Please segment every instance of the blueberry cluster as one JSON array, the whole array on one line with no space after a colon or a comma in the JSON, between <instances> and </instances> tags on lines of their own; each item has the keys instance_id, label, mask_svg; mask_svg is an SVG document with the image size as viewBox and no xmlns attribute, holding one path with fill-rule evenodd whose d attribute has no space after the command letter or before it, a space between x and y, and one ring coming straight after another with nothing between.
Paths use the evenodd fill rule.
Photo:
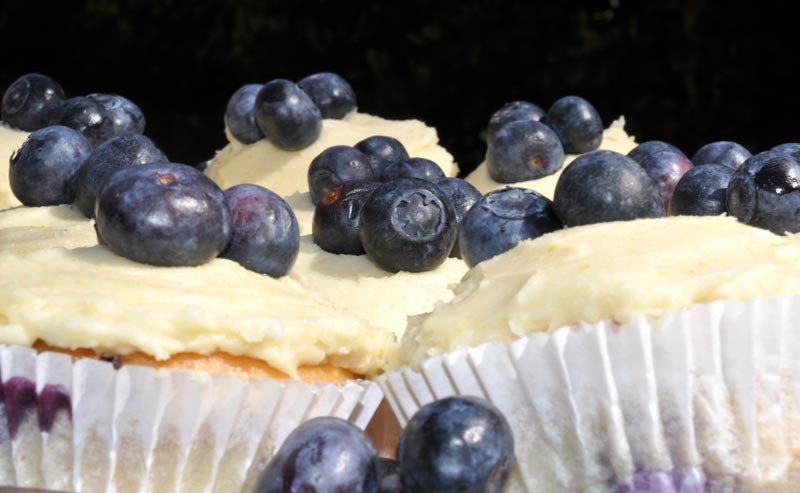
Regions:
<instances>
[{"instance_id":1,"label":"blueberry cluster","mask_svg":"<svg viewBox=\"0 0 800 493\"><path fill-rule=\"evenodd\" d=\"M800 156L800 143L787 143L754 155L738 143L727 141L712 142L701 147L690 159L678 148L663 141L648 141L640 144L625 156L609 151L595 151L579 156L564 170L556 186L554 201L555 211L566 226L667 215L715 215L728 214L747 224L769 230L777 234L800 232L800 192Z\"/></svg>"},{"instance_id":2,"label":"blueberry cluster","mask_svg":"<svg viewBox=\"0 0 800 493\"><path fill-rule=\"evenodd\" d=\"M99 241L117 254L138 262L163 266L190 266L199 265L218 257L234 260L249 270L274 277L282 277L292 268L299 251L299 229L295 215L287 203L274 193L258 185L238 185L223 191L199 170L188 165L166 162L124 167L108 176L99 192L95 207L96 228Z\"/></svg>"},{"instance_id":3,"label":"blueberry cluster","mask_svg":"<svg viewBox=\"0 0 800 493\"><path fill-rule=\"evenodd\" d=\"M311 199L316 205L312 229L314 241L324 250L339 254L365 254L382 269L394 272L401 270L415 272L430 270L441 264L448 256L462 258L471 266L509 249L524 239L530 239L562 227L562 223L554 213L551 201L534 191L517 188L495 191L484 196L472 185L460 178L445 177L438 165L427 159L410 157L401 143L394 138L375 135L352 146L334 146L325 150L312 161L307 172Z\"/></svg>"},{"instance_id":4,"label":"blueberry cluster","mask_svg":"<svg viewBox=\"0 0 800 493\"><path fill-rule=\"evenodd\" d=\"M67 99L60 84L46 75L35 73L30 73L20 77L7 88L3 96L1 110L3 121L12 127L31 132L55 125L61 125L78 131L86 137L94 148L114 136L126 133L143 133L145 124L144 116L138 106L128 99L116 94L100 94L96 93Z\"/></svg>"},{"instance_id":5,"label":"blueberry cluster","mask_svg":"<svg viewBox=\"0 0 800 493\"><path fill-rule=\"evenodd\" d=\"M172 163L150 139L142 134L144 121L134 104L117 96L95 94L54 103L63 92L53 80L37 74L31 74L16 81L4 95L3 115L10 115L12 122L49 124L34 131L10 160L9 181L12 192L25 206L45 206L71 203L89 218L94 218L99 242L116 253L134 261L163 266L188 266L201 264L219 256L234 260L250 270L275 277L285 276L295 262L299 249L299 230L295 214L284 200L265 188L254 185L235 186L224 192L198 169L182 164ZM96 133L100 126L91 125L101 113L112 131ZM59 113L61 125L51 124ZM76 125L77 129L62 125L67 121Z\"/></svg>"},{"instance_id":6,"label":"blueberry cluster","mask_svg":"<svg viewBox=\"0 0 800 493\"><path fill-rule=\"evenodd\" d=\"M602 141L603 125L598 112L588 101L577 96L567 96L558 100L545 112L537 105L524 101L516 101L506 104L491 116L487 129L487 144L486 163L489 174L496 182L509 183L532 180L552 174L563 166L565 154L580 154L597 149Z\"/></svg>"},{"instance_id":7,"label":"blueberry cluster","mask_svg":"<svg viewBox=\"0 0 800 493\"><path fill-rule=\"evenodd\" d=\"M314 418L302 424L290 434L260 476L254 491L258 493L280 493L291 491L310 493L350 492L355 493L480 493L501 492L507 481L514 457L514 441L510 427L501 412L487 401L472 397L452 397L435 401L421 408L411 419L401 434L395 460L378 458L375 447L363 431L341 419L328 417Z\"/></svg>"},{"instance_id":8,"label":"blueberry cluster","mask_svg":"<svg viewBox=\"0 0 800 493\"><path fill-rule=\"evenodd\" d=\"M226 108L225 119L226 126L236 139L247 144L266 138L276 146L285 150L297 150L307 147L318 139L322 126L322 119L341 119L356 108L356 96L350 84L336 73L324 72L308 76L296 83L283 79L276 79L263 84L247 84L238 89L231 97Z\"/></svg>"},{"instance_id":9,"label":"blueberry cluster","mask_svg":"<svg viewBox=\"0 0 800 493\"><path fill-rule=\"evenodd\" d=\"M446 178L438 164L424 158L410 157L402 143L391 137L376 135L360 141L354 146L334 146L325 150L312 160L307 174L311 199L316 205L312 227L314 241L324 250L339 254L366 254L381 268L394 272L401 270L415 272L431 270L446 260L449 255L459 255L453 248L457 241L458 227L467 211L480 196L479 192L464 180L456 178Z\"/></svg>"}]
</instances>

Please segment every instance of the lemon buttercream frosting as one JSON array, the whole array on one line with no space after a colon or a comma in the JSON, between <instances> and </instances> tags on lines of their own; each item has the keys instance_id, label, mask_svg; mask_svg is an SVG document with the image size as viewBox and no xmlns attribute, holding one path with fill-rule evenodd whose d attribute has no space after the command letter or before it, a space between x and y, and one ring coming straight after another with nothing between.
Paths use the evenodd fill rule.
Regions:
<instances>
[{"instance_id":1,"label":"lemon buttercream frosting","mask_svg":"<svg viewBox=\"0 0 800 493\"><path fill-rule=\"evenodd\" d=\"M11 128L3 122L0 122L0 210L10 208L21 204L11 190L9 182L9 163L11 155L19 149L30 134L24 131Z\"/></svg>"},{"instance_id":2,"label":"lemon buttercream frosting","mask_svg":"<svg viewBox=\"0 0 800 493\"><path fill-rule=\"evenodd\" d=\"M37 340L66 349L86 348L121 354L139 351L159 359L186 352L208 354L217 351L257 358L292 376L299 366L326 363L367 375L382 370L388 348L394 338L391 333L336 308L289 277L275 279L246 270L233 261L219 258L198 267L157 267L130 261L97 244L92 223L69 206L13 209L0 213L0 271L4 277L0 287L0 344L32 345Z\"/></svg>"},{"instance_id":3,"label":"lemon buttercream frosting","mask_svg":"<svg viewBox=\"0 0 800 493\"><path fill-rule=\"evenodd\" d=\"M553 330L581 322L592 323L607 320L623 322L639 317L657 317L669 311L686 309L694 305L721 300L744 300L758 297L800 293L800 235L781 236L742 224L729 217L691 217L687 216L595 224L565 229L523 242L507 252L475 266L454 289L456 295L451 302L439 304L432 312L412 320L402 341L399 363L415 365L427 358L488 342L509 343L529 333Z\"/></svg>"}]
</instances>

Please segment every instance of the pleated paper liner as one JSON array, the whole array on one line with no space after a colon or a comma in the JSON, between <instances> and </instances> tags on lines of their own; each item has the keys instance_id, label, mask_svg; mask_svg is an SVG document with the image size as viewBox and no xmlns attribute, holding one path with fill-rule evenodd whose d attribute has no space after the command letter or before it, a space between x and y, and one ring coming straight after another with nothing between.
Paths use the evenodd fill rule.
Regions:
<instances>
[{"instance_id":1,"label":"pleated paper liner","mask_svg":"<svg viewBox=\"0 0 800 493\"><path fill-rule=\"evenodd\" d=\"M474 395L489 399L504 412L514 432L516 462L507 492L564 492L685 493L800 492L800 468L797 461L800 437L800 297L778 297L739 302L716 302L670 313L655 319L640 318L623 324L608 322L567 327L550 333L531 334L508 345L492 343L425 360L417 372L406 366L377 378L402 427L421 406L436 399L454 395Z\"/></svg>"},{"instance_id":2,"label":"pleated paper liner","mask_svg":"<svg viewBox=\"0 0 800 493\"><path fill-rule=\"evenodd\" d=\"M110 363L89 359L73 360L64 354L38 352L22 347L0 345L0 485L39 487L85 492L236 492L249 490L285 437L302 421L321 415L338 416L365 429L383 397L375 382L353 381L340 385L256 379L244 382L235 377L175 370L161 370L130 365L115 370Z\"/></svg>"}]
</instances>

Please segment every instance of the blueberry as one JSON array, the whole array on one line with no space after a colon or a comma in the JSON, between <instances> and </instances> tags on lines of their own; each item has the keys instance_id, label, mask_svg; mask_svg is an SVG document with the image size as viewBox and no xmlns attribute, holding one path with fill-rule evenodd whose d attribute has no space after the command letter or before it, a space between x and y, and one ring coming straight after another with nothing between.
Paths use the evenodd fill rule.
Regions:
<instances>
[{"instance_id":1,"label":"blueberry","mask_svg":"<svg viewBox=\"0 0 800 493\"><path fill-rule=\"evenodd\" d=\"M261 474L254 489L254 493L286 493L290 492L315 493L378 493L378 462L376 449L366 434L358 428L344 420L332 417L318 417L305 422L292 431Z\"/></svg>"},{"instance_id":2,"label":"blueberry","mask_svg":"<svg viewBox=\"0 0 800 493\"><path fill-rule=\"evenodd\" d=\"M36 73L30 73L20 77L7 88L2 98L2 119L10 126L26 131L34 131L49 126L57 124L61 118L65 96L62 87L50 77Z\"/></svg>"},{"instance_id":3,"label":"blueberry","mask_svg":"<svg viewBox=\"0 0 800 493\"><path fill-rule=\"evenodd\" d=\"M510 426L500 411L489 402L475 397L452 397L438 400L424 406L412 417L402 432L398 443L397 454L401 483L406 493L501 493L508 478L514 457L514 440Z\"/></svg>"},{"instance_id":4,"label":"blueberry","mask_svg":"<svg viewBox=\"0 0 800 493\"><path fill-rule=\"evenodd\" d=\"M444 173L440 167L434 162L428 159L416 157L408 158L389 164L384 167L380 176L380 180L385 182L401 178L416 178L428 181L434 181L444 177Z\"/></svg>"},{"instance_id":5,"label":"blueberry","mask_svg":"<svg viewBox=\"0 0 800 493\"><path fill-rule=\"evenodd\" d=\"M256 97L263 85L259 84L249 84L241 87L232 95L227 104L225 115L225 123L228 129L234 137L239 141L246 144L250 144L262 139L264 136L256 121L255 114L255 107Z\"/></svg>"},{"instance_id":6,"label":"blueberry","mask_svg":"<svg viewBox=\"0 0 800 493\"><path fill-rule=\"evenodd\" d=\"M727 187L734 170L730 167L720 164L707 164L690 169L679 181L673 193L668 210L668 215L694 215L701 216L726 214L726 199Z\"/></svg>"},{"instance_id":7,"label":"blueberry","mask_svg":"<svg viewBox=\"0 0 800 493\"><path fill-rule=\"evenodd\" d=\"M557 183L554 195L554 208L558 216L567 227L601 222L663 216L665 211L660 190L641 166L627 156L611 151L598 150L579 156L565 168Z\"/></svg>"},{"instance_id":8,"label":"blueberry","mask_svg":"<svg viewBox=\"0 0 800 493\"><path fill-rule=\"evenodd\" d=\"M264 136L276 146L285 150L300 150L310 145L318 139L322 128L322 117L320 111L308 95L294 83L283 79L276 79L265 84L258 92L255 102L255 119Z\"/></svg>"},{"instance_id":9,"label":"blueberry","mask_svg":"<svg viewBox=\"0 0 800 493\"><path fill-rule=\"evenodd\" d=\"M225 190L224 194L231 212L233 224L233 231L231 241L220 256L233 260L250 270L276 278L286 275L295 263L299 250L299 226L295 215L290 206L279 196L266 188L253 184L240 184Z\"/></svg>"},{"instance_id":10,"label":"blueberry","mask_svg":"<svg viewBox=\"0 0 800 493\"><path fill-rule=\"evenodd\" d=\"M683 154L679 148L673 145L662 141L653 140L649 141L646 141L639 144L630 151L626 155L638 163L639 163L653 155L659 152L667 150Z\"/></svg>"},{"instance_id":11,"label":"blueberry","mask_svg":"<svg viewBox=\"0 0 800 493\"><path fill-rule=\"evenodd\" d=\"M705 145L698 149L691 159L694 165L700 165L712 163L715 164L721 164L733 168L737 168L747 159L753 155L745 148L736 142L726 141L717 141Z\"/></svg>"},{"instance_id":12,"label":"blueberry","mask_svg":"<svg viewBox=\"0 0 800 493\"><path fill-rule=\"evenodd\" d=\"M336 186L340 184L350 184L360 182L374 181L374 175L367 156L352 147L340 145L327 148L312 160L307 173L311 200L316 206L322 197L328 193Z\"/></svg>"},{"instance_id":13,"label":"blueberry","mask_svg":"<svg viewBox=\"0 0 800 493\"><path fill-rule=\"evenodd\" d=\"M92 151L92 147L88 140L79 132L63 126L50 126L36 131L31 134L16 153L11 156L9 171L9 182L11 190L21 203L28 206L45 206L71 203L75 197L75 177L82 164Z\"/></svg>"},{"instance_id":14,"label":"blueberry","mask_svg":"<svg viewBox=\"0 0 800 493\"><path fill-rule=\"evenodd\" d=\"M336 254L360 255L365 253L359 237L360 214L364 203L371 193L379 186L379 182L363 182L365 183L341 184L336 186L320 200L315 209L312 225L312 234L314 242L324 250Z\"/></svg>"},{"instance_id":15,"label":"blueberry","mask_svg":"<svg viewBox=\"0 0 800 493\"><path fill-rule=\"evenodd\" d=\"M544 110L538 106L532 103L524 101L515 101L506 104L491 116L487 128L487 140L491 140L500 128L506 124L515 121L540 121L545 114Z\"/></svg>"},{"instance_id":16,"label":"blueberry","mask_svg":"<svg viewBox=\"0 0 800 493\"><path fill-rule=\"evenodd\" d=\"M112 119L108 112L100 103L86 97L74 97L65 101L63 107L63 113L59 124L72 128L81 132L87 137L94 147L98 146L109 139L114 136L114 127Z\"/></svg>"},{"instance_id":17,"label":"blueberry","mask_svg":"<svg viewBox=\"0 0 800 493\"><path fill-rule=\"evenodd\" d=\"M378 463L379 493L401 493L402 491L399 475L399 465L397 461L393 459L378 457Z\"/></svg>"},{"instance_id":18,"label":"blueberry","mask_svg":"<svg viewBox=\"0 0 800 493\"><path fill-rule=\"evenodd\" d=\"M676 185L683 175L688 171L693 168L693 163L681 152L677 152L670 150L663 150L644 157L639 164L657 185L661 196L664 209L666 211Z\"/></svg>"},{"instance_id":19,"label":"blueberry","mask_svg":"<svg viewBox=\"0 0 800 493\"><path fill-rule=\"evenodd\" d=\"M373 168L375 176L379 177L384 167L389 164L405 159L409 158L407 151L401 142L393 137L387 136L375 135L362 140L355 144L354 148L367 155Z\"/></svg>"},{"instance_id":20,"label":"blueberry","mask_svg":"<svg viewBox=\"0 0 800 493\"><path fill-rule=\"evenodd\" d=\"M456 241L450 253L450 257L454 257L461 258L460 245L459 246L460 227L464 217L472 207L482 196L481 192L464 179L452 177L445 177L434 182L445 194L449 199L454 208L457 228Z\"/></svg>"},{"instance_id":21,"label":"blueberry","mask_svg":"<svg viewBox=\"0 0 800 493\"><path fill-rule=\"evenodd\" d=\"M327 72L322 72L308 76L300 80L297 84L303 91L307 93L315 105L319 108L322 118L341 119L356 108L357 104L355 92L347 81L338 74Z\"/></svg>"},{"instance_id":22,"label":"blueberry","mask_svg":"<svg viewBox=\"0 0 800 493\"><path fill-rule=\"evenodd\" d=\"M747 160L735 170L728 185L727 196L727 211L744 223L769 230L777 234L800 232L800 161L789 154L772 150L757 154Z\"/></svg>"},{"instance_id":23,"label":"blueberry","mask_svg":"<svg viewBox=\"0 0 800 493\"><path fill-rule=\"evenodd\" d=\"M123 168L108 177L98 196L95 213L98 234L110 249L119 255L138 262L164 266L193 266L212 260L226 247L231 238L232 228L231 214L222 191L205 175L191 166L172 163L156 163Z\"/></svg>"},{"instance_id":24,"label":"blueberry","mask_svg":"<svg viewBox=\"0 0 800 493\"><path fill-rule=\"evenodd\" d=\"M456 238L455 211L443 191L431 182L415 178L401 178L380 185L369 197L362 207L359 236L364 249L371 260L384 270L395 272L401 270L415 272L433 270L446 260Z\"/></svg>"},{"instance_id":25,"label":"blueberry","mask_svg":"<svg viewBox=\"0 0 800 493\"><path fill-rule=\"evenodd\" d=\"M85 96L88 98L100 104L105 110L112 122L113 131L113 135L119 135L123 133L132 133L143 134L145 127L145 118L140 108L132 101L122 96L114 94L103 94L96 93Z\"/></svg>"},{"instance_id":26,"label":"blueberry","mask_svg":"<svg viewBox=\"0 0 800 493\"><path fill-rule=\"evenodd\" d=\"M475 203L463 219L459 232L460 253L465 262L471 267L483 261L509 250L523 240L531 239L562 228L561 220L556 216L551 201L537 192L529 189L514 187L508 187L488 193Z\"/></svg>"},{"instance_id":27,"label":"blueberry","mask_svg":"<svg viewBox=\"0 0 800 493\"><path fill-rule=\"evenodd\" d=\"M772 150L780 152L787 153L800 160L800 143L785 143L776 146L771 149Z\"/></svg>"},{"instance_id":28,"label":"blueberry","mask_svg":"<svg viewBox=\"0 0 800 493\"><path fill-rule=\"evenodd\" d=\"M205 160L196 164L194 167L200 171L205 172L205 171L208 167L210 163L210 160Z\"/></svg>"},{"instance_id":29,"label":"blueberry","mask_svg":"<svg viewBox=\"0 0 800 493\"><path fill-rule=\"evenodd\" d=\"M138 134L121 134L98 146L89 156L81 167L76 177L76 205L86 217L91 217L94 212L96 197L106 178L115 171L124 167L142 164L168 161L164 154L148 137Z\"/></svg>"},{"instance_id":30,"label":"blueberry","mask_svg":"<svg viewBox=\"0 0 800 493\"><path fill-rule=\"evenodd\" d=\"M579 154L598 149L601 143L604 131L602 120L594 107L586 100L577 96L566 96L556 101L549 109L542 121L552 128L560 138L566 153L571 154Z\"/></svg>"},{"instance_id":31,"label":"blueberry","mask_svg":"<svg viewBox=\"0 0 800 493\"><path fill-rule=\"evenodd\" d=\"M509 123L500 128L494 136L488 140L486 159L486 163L489 174L496 181L502 183L512 183L536 179L553 173L563 166L565 156L564 149L561 142L555 132L547 126L539 122L527 120L522 120Z\"/></svg>"}]
</instances>

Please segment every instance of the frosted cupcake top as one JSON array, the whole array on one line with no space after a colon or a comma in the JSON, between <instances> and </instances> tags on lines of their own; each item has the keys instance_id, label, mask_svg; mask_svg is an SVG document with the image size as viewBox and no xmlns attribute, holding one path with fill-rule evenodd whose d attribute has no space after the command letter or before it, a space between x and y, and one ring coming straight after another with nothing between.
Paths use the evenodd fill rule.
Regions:
<instances>
[{"instance_id":1,"label":"frosted cupcake top","mask_svg":"<svg viewBox=\"0 0 800 493\"><path fill-rule=\"evenodd\" d=\"M401 344L398 364L416 365L427 358L492 341L508 343L529 333L547 331L582 322L593 323L604 320L627 321L640 316L657 316L671 310L685 309L695 304L723 300L743 300L755 297L800 293L800 236L778 236L768 231L744 225L729 217L691 217L687 216L606 223L564 229L521 244L509 251L475 266L455 289L455 297L451 302L438 305L432 313L412 319Z\"/></svg>"},{"instance_id":2,"label":"frosted cupcake top","mask_svg":"<svg viewBox=\"0 0 800 493\"><path fill-rule=\"evenodd\" d=\"M230 144L217 153L205 173L223 189L242 183L253 183L266 187L286 199L297 215L301 234L310 233L314 208L308 192L308 169L312 160L324 150L335 145L353 145L366 138L376 135L393 136L404 145L410 156L430 159L439 165L447 176L455 176L459 171L450 154L438 144L438 136L436 130L417 120L389 120L362 113L352 112L341 120L323 119L321 137L304 149L297 151L281 150L265 138L251 144L244 144L238 141L225 129Z\"/></svg>"},{"instance_id":3,"label":"frosted cupcake top","mask_svg":"<svg viewBox=\"0 0 800 493\"><path fill-rule=\"evenodd\" d=\"M532 189L552 200L558 179L565 167L579 155L567 155L565 157L563 166L553 174L535 180L513 183L499 183L491 178L485 161L466 177L466 180L484 194L507 186L514 186ZM620 117L611 124L603 133L603 138L599 149L614 151L625 155L637 145L634 139L625 132L624 127L625 122L624 117Z\"/></svg>"},{"instance_id":4,"label":"frosted cupcake top","mask_svg":"<svg viewBox=\"0 0 800 493\"><path fill-rule=\"evenodd\" d=\"M91 222L69 206L34 208L17 208L0 213L0 269L6 282L0 283L0 344L32 345L37 339L65 349L87 348L124 355L137 350L161 360L185 351L203 354L218 351L257 358L293 376L299 366L327 363L361 374L371 374L383 369L392 334L335 308L287 276L277 280L249 271L232 261L219 258L198 267L156 267L129 261L98 245Z\"/></svg>"}]
</instances>

